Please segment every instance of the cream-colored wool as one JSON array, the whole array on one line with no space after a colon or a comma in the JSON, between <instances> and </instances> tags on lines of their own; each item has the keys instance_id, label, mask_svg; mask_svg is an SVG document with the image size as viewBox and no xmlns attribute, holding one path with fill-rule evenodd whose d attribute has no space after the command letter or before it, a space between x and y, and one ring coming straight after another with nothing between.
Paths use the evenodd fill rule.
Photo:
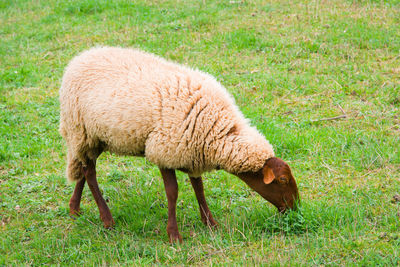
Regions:
<instances>
[{"instance_id":1,"label":"cream-colored wool","mask_svg":"<svg viewBox=\"0 0 400 267\"><path fill-rule=\"evenodd\" d=\"M131 49L105 47L91 49L74 58L66 68L60 91L61 113L60 132L67 142L68 156L67 176L70 181L82 179L81 166L86 164L88 158L95 159L103 150L122 155L145 156L148 160L162 168L184 169L197 178L202 173L219 167L233 174L249 171L256 171L262 168L267 159L274 156L273 148L269 143L255 128L251 127L235 105L234 101L221 84L208 74L173 63L151 54Z\"/></svg>"}]
</instances>

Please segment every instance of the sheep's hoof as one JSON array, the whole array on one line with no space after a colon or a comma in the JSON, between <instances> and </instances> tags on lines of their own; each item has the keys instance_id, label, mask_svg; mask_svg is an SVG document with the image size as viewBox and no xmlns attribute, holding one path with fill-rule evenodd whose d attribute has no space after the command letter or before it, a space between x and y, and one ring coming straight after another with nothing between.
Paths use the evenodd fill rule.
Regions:
<instances>
[{"instance_id":1,"label":"sheep's hoof","mask_svg":"<svg viewBox=\"0 0 400 267\"><path fill-rule=\"evenodd\" d=\"M178 243L183 243L183 241L181 235L178 233L169 233L169 241L171 244Z\"/></svg>"},{"instance_id":2,"label":"sheep's hoof","mask_svg":"<svg viewBox=\"0 0 400 267\"><path fill-rule=\"evenodd\" d=\"M69 216L71 219L75 220L80 216L70 214Z\"/></svg>"},{"instance_id":3,"label":"sheep's hoof","mask_svg":"<svg viewBox=\"0 0 400 267\"><path fill-rule=\"evenodd\" d=\"M210 221L207 225L212 228L217 228L219 226L218 222L214 221Z\"/></svg>"},{"instance_id":4,"label":"sheep's hoof","mask_svg":"<svg viewBox=\"0 0 400 267\"><path fill-rule=\"evenodd\" d=\"M71 218L75 220L81 215L81 213L80 209L76 210L74 209L70 209L70 213L69 214L70 218Z\"/></svg>"},{"instance_id":5,"label":"sheep's hoof","mask_svg":"<svg viewBox=\"0 0 400 267\"><path fill-rule=\"evenodd\" d=\"M111 218L111 220L103 221L104 225L104 228L109 229L111 230L115 224L114 220Z\"/></svg>"},{"instance_id":6,"label":"sheep's hoof","mask_svg":"<svg viewBox=\"0 0 400 267\"><path fill-rule=\"evenodd\" d=\"M219 225L217 221L216 221L212 218L202 218L202 222L207 226L213 228L217 228L218 226Z\"/></svg>"}]
</instances>

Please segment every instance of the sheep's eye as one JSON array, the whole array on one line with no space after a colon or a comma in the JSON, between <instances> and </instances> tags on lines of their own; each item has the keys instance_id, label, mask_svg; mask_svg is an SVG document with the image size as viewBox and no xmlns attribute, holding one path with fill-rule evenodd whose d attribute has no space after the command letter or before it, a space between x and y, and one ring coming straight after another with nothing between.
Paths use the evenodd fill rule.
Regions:
<instances>
[{"instance_id":1,"label":"sheep's eye","mask_svg":"<svg viewBox=\"0 0 400 267\"><path fill-rule=\"evenodd\" d=\"M283 176L279 178L279 182L282 184L287 184L288 182L288 178L284 176Z\"/></svg>"}]
</instances>

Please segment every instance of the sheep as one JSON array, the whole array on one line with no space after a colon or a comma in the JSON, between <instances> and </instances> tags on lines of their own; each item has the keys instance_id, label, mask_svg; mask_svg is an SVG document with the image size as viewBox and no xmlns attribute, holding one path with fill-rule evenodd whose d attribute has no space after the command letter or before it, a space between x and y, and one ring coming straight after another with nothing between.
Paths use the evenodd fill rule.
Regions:
<instances>
[{"instance_id":1,"label":"sheep","mask_svg":"<svg viewBox=\"0 0 400 267\"><path fill-rule=\"evenodd\" d=\"M70 182L76 181L75 189L69 203L71 216L78 216L80 212L80 200L86 180L97 204L104 227L109 228L115 224L109 209L99 189L96 177L96 159L104 150L119 155L143 156L159 167L164 184L168 202L168 216L167 231L170 242L182 241L176 222L176 203L178 195L178 186L174 170L179 170L188 174L199 205L201 218L204 224L211 226L217 225L206 203L201 174L216 169L222 169L237 176L265 199L277 207L280 212L294 208L299 196L295 180L287 163L275 157L273 147L244 117L237 107L233 98L221 84L209 74L169 61L155 55L135 49L112 47L98 47L86 51L74 58L67 67L64 73L60 90L60 132L67 145L67 177Z\"/></svg>"}]
</instances>

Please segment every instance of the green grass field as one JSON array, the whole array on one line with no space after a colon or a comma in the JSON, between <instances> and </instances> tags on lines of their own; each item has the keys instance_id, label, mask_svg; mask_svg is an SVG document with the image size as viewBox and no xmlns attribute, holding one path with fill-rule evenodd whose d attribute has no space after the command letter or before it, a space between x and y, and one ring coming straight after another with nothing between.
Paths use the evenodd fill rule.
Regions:
<instances>
[{"instance_id":1,"label":"green grass field","mask_svg":"<svg viewBox=\"0 0 400 267\"><path fill-rule=\"evenodd\" d=\"M400 191L400 4L399 0L263 1L47 1L1 0L0 8L0 266L37 265L264 265L361 265L400 265L400 202L394 198ZM68 202L73 190L64 176L66 147L58 132L59 116L58 90L64 68L71 58L87 48L102 45L136 47L211 73L231 92L241 110L274 146L278 156L288 161L298 182L302 203L300 211L281 216L274 207L256 194L237 178L222 171L204 174L205 191L210 208L220 225L217 229L209 229L201 223L196 200L187 176L178 172L179 194L177 213L179 228L184 240L183 244L169 245L165 229L167 221L167 201L158 168L144 159L102 154L98 163L99 183L116 222L114 230L103 229L96 204L89 190L85 188L82 205L83 215L75 221L68 216ZM346 118L323 120L345 114Z\"/></svg>"}]
</instances>

